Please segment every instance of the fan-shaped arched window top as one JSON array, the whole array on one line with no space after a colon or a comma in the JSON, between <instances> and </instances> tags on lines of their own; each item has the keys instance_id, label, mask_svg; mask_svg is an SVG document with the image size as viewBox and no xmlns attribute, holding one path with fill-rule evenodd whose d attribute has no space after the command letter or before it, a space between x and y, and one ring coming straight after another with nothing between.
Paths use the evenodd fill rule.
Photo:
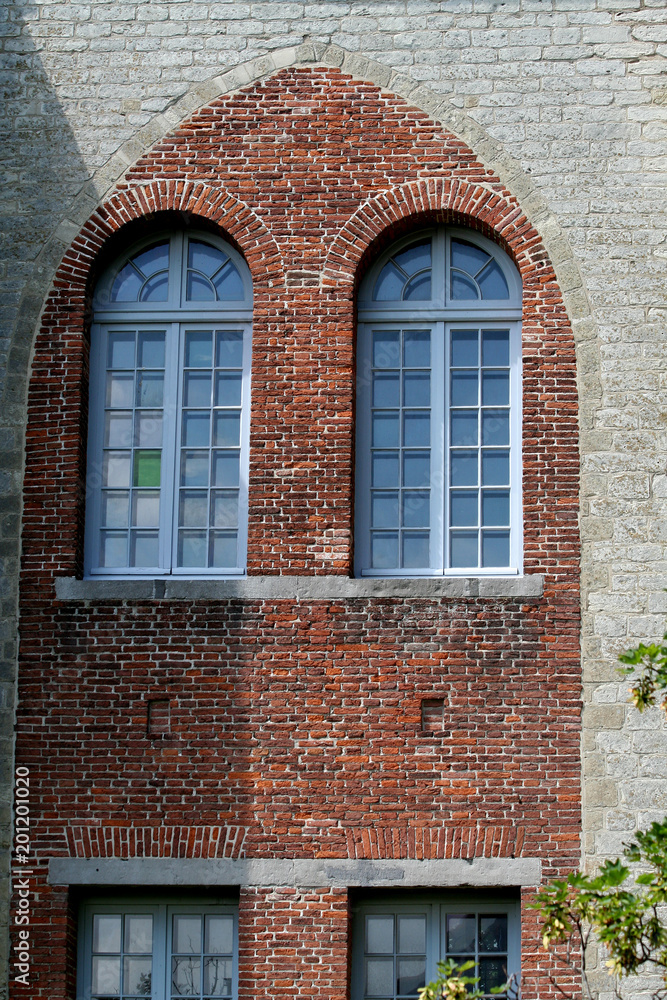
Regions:
<instances>
[{"instance_id":1,"label":"fan-shaped arched window top","mask_svg":"<svg viewBox=\"0 0 667 1000\"><path fill-rule=\"evenodd\" d=\"M515 267L499 247L491 241L469 230L441 227L401 239L373 265L361 285L359 296L359 308L376 310L400 304L401 309L426 307L429 303L433 308L464 308L475 302L483 308L519 308L521 303L521 283Z\"/></svg>"},{"instance_id":2,"label":"fan-shaped arched window top","mask_svg":"<svg viewBox=\"0 0 667 1000\"><path fill-rule=\"evenodd\" d=\"M252 287L248 268L240 254L215 235L180 231L146 240L132 247L105 272L95 291L91 349L91 384L88 463L90 485L86 515L86 567L90 575L199 576L240 574L245 566Z\"/></svg>"},{"instance_id":3,"label":"fan-shaped arched window top","mask_svg":"<svg viewBox=\"0 0 667 1000\"><path fill-rule=\"evenodd\" d=\"M515 574L521 565L520 330L521 280L512 262L496 244L469 230L440 227L405 237L380 256L361 283L358 302L359 315L356 528L357 572L370 575Z\"/></svg>"},{"instance_id":4,"label":"fan-shaped arched window top","mask_svg":"<svg viewBox=\"0 0 667 1000\"><path fill-rule=\"evenodd\" d=\"M96 310L137 310L146 311L168 307L192 311L200 309L207 303L215 304L214 308L233 309L250 307L252 299L252 286L247 266L240 254L221 240L208 234L178 232L167 237L144 240L113 264L102 277L96 288L94 306Z\"/></svg>"}]
</instances>

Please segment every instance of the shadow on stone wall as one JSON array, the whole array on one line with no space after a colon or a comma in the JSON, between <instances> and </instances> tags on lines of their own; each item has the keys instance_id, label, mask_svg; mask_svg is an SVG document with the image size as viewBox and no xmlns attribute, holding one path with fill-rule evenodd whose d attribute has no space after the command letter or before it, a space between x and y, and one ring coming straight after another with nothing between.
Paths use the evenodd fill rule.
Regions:
<instances>
[{"instance_id":1,"label":"shadow on stone wall","mask_svg":"<svg viewBox=\"0 0 667 1000\"><path fill-rule=\"evenodd\" d=\"M9 891L14 742L13 737L16 682L17 609L23 451L27 381L33 336L42 301L30 300L30 286L37 256L86 178L86 169L73 133L40 57L41 33L47 30L51 52L61 51L63 61L72 57L67 47L72 25L54 20L27 20L26 10L35 18L35 8L19 2L9 2L1 8L6 20L0 21L0 143L4 168L0 189L0 721L0 1000L7 998L8 949L7 918ZM50 74L57 79L57 68Z\"/></svg>"}]
</instances>

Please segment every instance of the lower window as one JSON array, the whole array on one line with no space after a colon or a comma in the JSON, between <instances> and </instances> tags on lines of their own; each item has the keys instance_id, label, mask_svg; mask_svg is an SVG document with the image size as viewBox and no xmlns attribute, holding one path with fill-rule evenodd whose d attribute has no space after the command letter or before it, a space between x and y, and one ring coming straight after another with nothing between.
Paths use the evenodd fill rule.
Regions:
<instances>
[{"instance_id":1,"label":"lower window","mask_svg":"<svg viewBox=\"0 0 667 1000\"><path fill-rule=\"evenodd\" d=\"M437 977L437 962L451 958L458 964L474 960L475 970L466 974L479 976L479 988L490 997L492 988L503 986L511 976L518 977L520 960L518 902L500 898L452 895L415 897L362 902L356 907L352 975L352 1000L394 1000L417 996L420 989Z\"/></svg>"},{"instance_id":2,"label":"lower window","mask_svg":"<svg viewBox=\"0 0 667 1000\"><path fill-rule=\"evenodd\" d=\"M89 902L83 907L81 917L77 995L86 1000L137 1000L142 997L163 1000L186 997L208 1000L237 997L237 907L233 905L142 902L122 903Z\"/></svg>"}]
</instances>

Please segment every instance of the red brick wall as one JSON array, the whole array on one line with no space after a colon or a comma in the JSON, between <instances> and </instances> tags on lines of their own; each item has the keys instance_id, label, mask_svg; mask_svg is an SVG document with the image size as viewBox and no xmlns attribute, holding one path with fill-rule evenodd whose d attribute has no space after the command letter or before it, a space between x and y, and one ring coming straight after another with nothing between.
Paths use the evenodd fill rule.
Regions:
<instances>
[{"instance_id":1,"label":"red brick wall","mask_svg":"<svg viewBox=\"0 0 667 1000\"><path fill-rule=\"evenodd\" d=\"M85 225L60 267L36 343L27 432L18 761L31 767L34 844L41 862L52 856L540 857L547 876L579 863L578 459L573 338L548 256L514 198L462 143L405 102L333 70L292 70L209 105L138 161L116 193ZM524 284L523 350L525 570L545 574L545 597L531 600L111 601L90 605L54 601L53 578L80 573L85 465L87 302L100 264L156 216L167 225L185 211L233 241L246 256L254 281L249 574L350 574L353 538L354 288L365 265L389 240L413 227L442 221L474 226L499 242L516 261ZM249 890L241 899L242 995L345 997L348 905L344 894ZM42 884L36 914L55 928L39 939L49 956L29 995L62 1000L67 937L62 896ZM550 964L529 942L523 956L528 998L556 995L537 975ZM170 735L147 735L147 701L170 700ZM421 699L444 699L443 732L421 732ZM534 940L534 918L526 914L524 931ZM275 961L266 952L274 938L281 946Z\"/></svg>"}]
</instances>

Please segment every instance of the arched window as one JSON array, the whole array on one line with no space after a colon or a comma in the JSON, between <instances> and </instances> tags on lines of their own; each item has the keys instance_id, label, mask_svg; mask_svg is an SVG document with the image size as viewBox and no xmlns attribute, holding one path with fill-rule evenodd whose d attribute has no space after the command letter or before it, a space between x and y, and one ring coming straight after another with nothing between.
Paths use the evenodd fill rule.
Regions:
<instances>
[{"instance_id":1,"label":"arched window","mask_svg":"<svg viewBox=\"0 0 667 1000\"><path fill-rule=\"evenodd\" d=\"M92 331L86 524L86 571L89 575L192 576L232 575L244 572L246 552L247 484L251 340L252 284L246 263L234 249L213 235L188 231L167 234L137 243L105 273L96 288Z\"/></svg>"},{"instance_id":2,"label":"arched window","mask_svg":"<svg viewBox=\"0 0 667 1000\"><path fill-rule=\"evenodd\" d=\"M521 284L517 269L497 245L470 230L440 227L401 239L373 265L361 285L359 296L356 523L356 573L385 576L515 574L521 571L520 319Z\"/></svg>"}]
</instances>

